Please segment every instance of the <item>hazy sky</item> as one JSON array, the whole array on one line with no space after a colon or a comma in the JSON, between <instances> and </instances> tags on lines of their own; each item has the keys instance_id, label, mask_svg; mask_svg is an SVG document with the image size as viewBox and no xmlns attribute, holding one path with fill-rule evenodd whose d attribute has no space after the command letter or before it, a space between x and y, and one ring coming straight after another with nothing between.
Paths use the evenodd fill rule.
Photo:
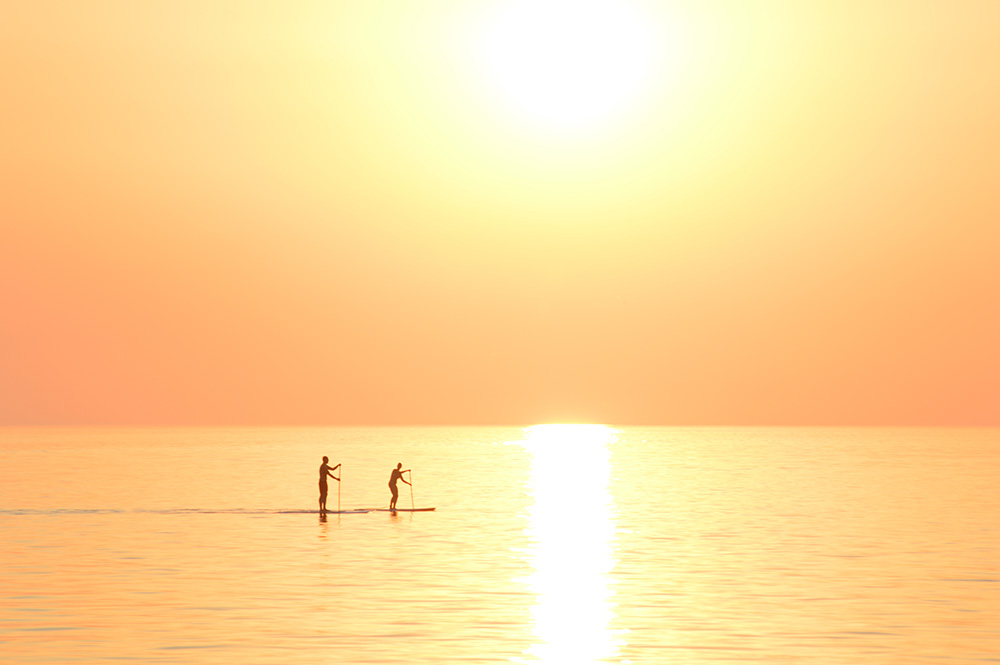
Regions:
<instances>
[{"instance_id":1,"label":"hazy sky","mask_svg":"<svg viewBox=\"0 0 1000 665\"><path fill-rule=\"evenodd\" d=\"M526 4L468 0L275 2L43 0L2 3L0 16L0 424L522 424L571 421L616 424L1000 424L1000 3L882 0L617 2L544 0Z\"/></svg>"}]
</instances>

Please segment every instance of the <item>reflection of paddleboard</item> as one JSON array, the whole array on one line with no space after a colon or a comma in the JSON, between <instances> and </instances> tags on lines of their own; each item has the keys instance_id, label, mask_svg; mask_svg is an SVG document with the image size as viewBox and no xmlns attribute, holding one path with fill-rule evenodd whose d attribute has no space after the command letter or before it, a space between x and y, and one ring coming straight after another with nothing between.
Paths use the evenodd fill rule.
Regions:
<instances>
[{"instance_id":1,"label":"reflection of paddleboard","mask_svg":"<svg viewBox=\"0 0 1000 665\"><path fill-rule=\"evenodd\" d=\"M375 510L382 512L414 512L433 511L437 508L433 507L428 508L413 508L409 509L403 508L398 508L392 509L386 508L382 509L382 508Z\"/></svg>"}]
</instances>

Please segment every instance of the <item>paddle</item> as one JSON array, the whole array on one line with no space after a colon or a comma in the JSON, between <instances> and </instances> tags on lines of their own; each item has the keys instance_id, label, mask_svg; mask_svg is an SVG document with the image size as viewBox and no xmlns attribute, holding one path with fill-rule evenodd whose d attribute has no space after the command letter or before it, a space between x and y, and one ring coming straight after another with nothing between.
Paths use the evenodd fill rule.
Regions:
<instances>
[{"instance_id":1,"label":"paddle","mask_svg":"<svg viewBox=\"0 0 1000 665\"><path fill-rule=\"evenodd\" d=\"M341 484L340 480L343 475L343 470L342 465L340 469L341 473L341 477L337 478L338 482L338 515L341 511Z\"/></svg>"},{"instance_id":2,"label":"paddle","mask_svg":"<svg viewBox=\"0 0 1000 665\"><path fill-rule=\"evenodd\" d=\"M414 509L413 489L412 478L412 470L409 470L410 478L410 483L409 483L411 490L410 488L411 500L411 510Z\"/></svg>"}]
</instances>

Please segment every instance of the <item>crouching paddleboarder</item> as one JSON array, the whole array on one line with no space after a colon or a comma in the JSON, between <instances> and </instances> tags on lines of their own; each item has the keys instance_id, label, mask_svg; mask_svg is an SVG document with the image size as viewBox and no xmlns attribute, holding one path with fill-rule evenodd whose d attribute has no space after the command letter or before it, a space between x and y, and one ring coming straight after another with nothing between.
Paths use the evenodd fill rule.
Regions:
<instances>
[{"instance_id":1,"label":"crouching paddleboarder","mask_svg":"<svg viewBox=\"0 0 1000 665\"><path fill-rule=\"evenodd\" d=\"M402 464L398 463L396 468L393 469L388 483L392 495L389 506L390 510L395 510L398 497L398 490L396 484L398 480L409 485L411 484L401 475L408 472L411 470L401 470Z\"/></svg>"}]
</instances>

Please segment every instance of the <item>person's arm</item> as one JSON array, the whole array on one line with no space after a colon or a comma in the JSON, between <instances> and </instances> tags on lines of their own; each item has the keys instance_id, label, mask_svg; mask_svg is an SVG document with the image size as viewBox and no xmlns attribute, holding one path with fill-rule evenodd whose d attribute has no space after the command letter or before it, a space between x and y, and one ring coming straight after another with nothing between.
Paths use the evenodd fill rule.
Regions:
<instances>
[{"instance_id":1,"label":"person's arm","mask_svg":"<svg viewBox=\"0 0 1000 665\"><path fill-rule=\"evenodd\" d=\"M408 481L405 478L402 474L408 473L412 470L407 469L400 472L400 480L401 480L405 483L412 486L412 484Z\"/></svg>"}]
</instances>

